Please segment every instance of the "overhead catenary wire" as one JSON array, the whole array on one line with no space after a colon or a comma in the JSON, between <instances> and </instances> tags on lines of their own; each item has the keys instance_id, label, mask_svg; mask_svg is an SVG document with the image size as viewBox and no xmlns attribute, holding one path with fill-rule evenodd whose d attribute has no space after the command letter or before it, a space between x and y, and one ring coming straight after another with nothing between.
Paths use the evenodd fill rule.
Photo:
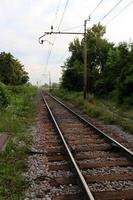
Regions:
<instances>
[{"instance_id":1,"label":"overhead catenary wire","mask_svg":"<svg viewBox=\"0 0 133 200\"><path fill-rule=\"evenodd\" d=\"M66 31L76 29L84 26L80 24L80 25L75 26L68 28L62 30L62 31Z\"/></svg>"},{"instance_id":2,"label":"overhead catenary wire","mask_svg":"<svg viewBox=\"0 0 133 200\"><path fill-rule=\"evenodd\" d=\"M58 3L56 11L55 15L56 14L57 16L57 12L58 13L61 1L62 0L59 0Z\"/></svg>"},{"instance_id":3,"label":"overhead catenary wire","mask_svg":"<svg viewBox=\"0 0 133 200\"><path fill-rule=\"evenodd\" d=\"M58 32L60 28L63 21L66 10L69 2L69 0L67 0L62 14L59 24L57 28L57 30ZM46 68L49 62L50 57L52 52L52 49L55 43L57 36L56 34L52 42L53 44L50 49L48 53L48 55L46 61Z\"/></svg>"},{"instance_id":4,"label":"overhead catenary wire","mask_svg":"<svg viewBox=\"0 0 133 200\"><path fill-rule=\"evenodd\" d=\"M119 0L108 12L104 15L100 21L101 23L114 9L124 0Z\"/></svg>"},{"instance_id":5,"label":"overhead catenary wire","mask_svg":"<svg viewBox=\"0 0 133 200\"><path fill-rule=\"evenodd\" d=\"M59 25L58 26L57 30L58 32L60 28L63 21L64 16L69 2L69 0L67 0L62 14ZM101 20L100 23L103 20L116 8L123 0L119 0L109 11ZM123 11L133 3L133 1L129 2L122 10L121 9L119 13L112 18L111 19L108 23L109 23L122 13ZM48 65L50 56L51 56L52 49L52 45L51 47L49 42L49 46L48 55L46 61L46 66ZM97 9L104 0L101 0L97 5L92 11L89 16L89 17L92 16ZM56 19L57 21L57 16L59 9L61 0L59 0L58 3L57 8L55 14ZM82 26L84 25L79 25L81 26L75 26L64 30L69 30L77 28ZM61 58L60 60L64 57L67 52L65 52ZM55 43L56 38L55 36L53 43ZM53 22L54 24L54 19Z\"/></svg>"},{"instance_id":6,"label":"overhead catenary wire","mask_svg":"<svg viewBox=\"0 0 133 200\"><path fill-rule=\"evenodd\" d=\"M55 11L55 15L52 21L52 26L57 19L58 12L60 7L61 1L62 0L59 0ZM51 38L50 41L48 48L48 52L46 60L45 69L46 71L48 63L49 62L49 58L51 54L51 47L50 42L51 44Z\"/></svg>"},{"instance_id":7,"label":"overhead catenary wire","mask_svg":"<svg viewBox=\"0 0 133 200\"><path fill-rule=\"evenodd\" d=\"M57 20L57 18L58 12L60 7L61 1L62 0L59 0L55 11L55 17L53 18L52 25L55 23L53 22Z\"/></svg>"},{"instance_id":8,"label":"overhead catenary wire","mask_svg":"<svg viewBox=\"0 0 133 200\"><path fill-rule=\"evenodd\" d=\"M64 60L64 59L68 53L68 50L66 50L62 55L58 61L59 64L62 60ZM77 31L80 32L82 31L82 28L81 28ZM80 26L78 26L78 27L82 27ZM83 27L83 24L82 26ZM64 31L64 30L63 29L63 31Z\"/></svg>"},{"instance_id":9,"label":"overhead catenary wire","mask_svg":"<svg viewBox=\"0 0 133 200\"><path fill-rule=\"evenodd\" d=\"M118 15L113 16L105 25L108 25L109 24L116 18L125 10L133 3L133 1L132 1L128 3L124 8L119 11L120 12L116 14Z\"/></svg>"},{"instance_id":10,"label":"overhead catenary wire","mask_svg":"<svg viewBox=\"0 0 133 200\"><path fill-rule=\"evenodd\" d=\"M60 28L63 21L66 10L69 2L69 0L67 0L65 5L61 19L57 29L58 32Z\"/></svg>"},{"instance_id":11,"label":"overhead catenary wire","mask_svg":"<svg viewBox=\"0 0 133 200\"><path fill-rule=\"evenodd\" d=\"M94 9L93 9L88 18L90 18L92 15L92 13L93 15L96 10L104 0L100 0L100 1Z\"/></svg>"},{"instance_id":12,"label":"overhead catenary wire","mask_svg":"<svg viewBox=\"0 0 133 200\"><path fill-rule=\"evenodd\" d=\"M100 5L104 0L100 0L100 1L97 5L92 11L89 16L90 18L92 15ZM82 24L75 26L65 29L62 30L65 31L75 29L81 27L83 27L83 24L81 25Z\"/></svg>"},{"instance_id":13,"label":"overhead catenary wire","mask_svg":"<svg viewBox=\"0 0 133 200\"><path fill-rule=\"evenodd\" d=\"M56 31L60 31L59 30L63 21L66 10L69 2L69 0L67 0L62 14L59 24ZM53 41L53 46L56 40L57 36L56 34ZM51 49L52 49L52 48L51 47Z\"/></svg>"},{"instance_id":14,"label":"overhead catenary wire","mask_svg":"<svg viewBox=\"0 0 133 200\"><path fill-rule=\"evenodd\" d=\"M48 55L46 61L46 68L49 62L50 57L52 52L52 49L54 45L57 37L57 35L55 35L55 36L52 43L53 43L53 46L52 45L50 49L49 47ZM63 21L64 16L69 2L69 0L67 0L65 5L64 9L60 22L58 26L57 30L58 32L60 28ZM89 17L92 16L92 13L93 15L96 10L101 4L104 0L100 0L100 1L97 5L92 11L89 16ZM84 26L82 25L78 25L80 26L77 26L66 29L64 30L70 30L80 27ZM59 0L59 4L60 2L62 0ZM58 8L57 6L57 10L58 12Z\"/></svg>"},{"instance_id":15,"label":"overhead catenary wire","mask_svg":"<svg viewBox=\"0 0 133 200\"><path fill-rule=\"evenodd\" d=\"M100 0L100 1L96 6L91 12L89 16L89 18L93 15L91 14L95 14L94 13L99 6L101 5L104 0ZM72 27L62 30L65 31L74 29L85 26L83 25L80 25ZM64 55L66 55L67 51L65 51L65 54L64 52L63 57L62 55L60 60L63 60L61 59L65 56Z\"/></svg>"}]
</instances>

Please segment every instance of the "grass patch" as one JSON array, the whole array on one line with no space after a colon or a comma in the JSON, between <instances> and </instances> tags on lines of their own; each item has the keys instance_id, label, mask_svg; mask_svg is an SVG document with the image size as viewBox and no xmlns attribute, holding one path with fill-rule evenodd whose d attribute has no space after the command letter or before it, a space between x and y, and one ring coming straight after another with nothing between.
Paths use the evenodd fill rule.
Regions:
<instances>
[{"instance_id":1,"label":"grass patch","mask_svg":"<svg viewBox=\"0 0 133 200\"><path fill-rule=\"evenodd\" d=\"M94 97L94 95L89 95L87 99L84 102L83 97L83 93L79 92L68 91L63 89L57 89L51 92L53 93L53 94L60 97L62 99L70 102L83 111L83 112L88 114L89 116L97 118L103 121L108 124L116 124L121 126L125 130L131 133L133 132L133 110L130 108L126 106L118 106L114 101L102 99L97 99L99 98Z\"/></svg>"},{"instance_id":2,"label":"grass patch","mask_svg":"<svg viewBox=\"0 0 133 200\"><path fill-rule=\"evenodd\" d=\"M32 137L31 128L34 124L36 112L36 88L32 86L20 86L14 87L8 86L8 94L10 97L10 102L6 108L2 108L0 115L0 132L8 134L9 138L9 141L5 150L5 151L0 154L0 200L8 199L9 200L19 200L24 199L24 194L23 192L28 185L28 184L24 179L23 174L26 169L26 160L28 155L27 153L31 145Z\"/></svg>"}]
</instances>

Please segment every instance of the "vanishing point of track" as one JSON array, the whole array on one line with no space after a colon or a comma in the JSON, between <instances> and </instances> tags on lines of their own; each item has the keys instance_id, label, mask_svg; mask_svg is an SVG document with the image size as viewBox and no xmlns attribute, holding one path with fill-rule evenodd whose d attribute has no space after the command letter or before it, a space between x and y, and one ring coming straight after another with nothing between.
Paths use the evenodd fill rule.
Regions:
<instances>
[{"instance_id":1,"label":"vanishing point of track","mask_svg":"<svg viewBox=\"0 0 133 200\"><path fill-rule=\"evenodd\" d=\"M76 199L105 200L125 200L123 199L129 200L133 199L133 164L132 160L133 156L133 152L132 152L104 133L94 126L89 122L66 106L64 104L54 97L45 93L42 90L42 97L44 101L48 111L59 135L64 148L65 153L70 164L70 167L76 179L77 183L81 189L82 196ZM55 151L54 156L55 157L54 161L58 160L59 156L57 156ZM56 168L56 166L53 167Z\"/></svg>"}]
</instances>

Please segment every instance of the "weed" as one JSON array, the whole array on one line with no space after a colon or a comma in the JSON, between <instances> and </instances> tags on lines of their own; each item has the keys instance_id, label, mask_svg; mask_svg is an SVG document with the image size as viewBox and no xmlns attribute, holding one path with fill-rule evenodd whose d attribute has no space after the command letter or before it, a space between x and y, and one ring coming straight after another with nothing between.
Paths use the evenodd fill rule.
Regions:
<instances>
[{"instance_id":1,"label":"weed","mask_svg":"<svg viewBox=\"0 0 133 200\"><path fill-rule=\"evenodd\" d=\"M133 132L133 110L128 107L122 106L118 106L113 100L109 99L99 99L97 98L92 94L88 96L87 100L84 101L83 98L83 94L80 92L73 92L61 89L57 89L53 91L53 95L54 94L65 100L67 100L69 101L79 108L84 112L88 114L89 114L89 116L95 117L105 122L106 123L117 124L119 125L131 133Z\"/></svg>"},{"instance_id":2,"label":"weed","mask_svg":"<svg viewBox=\"0 0 133 200\"><path fill-rule=\"evenodd\" d=\"M26 169L26 163L27 153L30 147L32 139L30 127L34 122L35 116L35 98L36 88L32 86L20 86L13 88L9 85L7 88L10 95L10 102L7 107L0 112L0 132L4 133L5 131L9 137L9 141L6 148L4 152L0 154L0 200L20 200L25 198L23 192L28 184L24 178L23 174Z\"/></svg>"}]
</instances>

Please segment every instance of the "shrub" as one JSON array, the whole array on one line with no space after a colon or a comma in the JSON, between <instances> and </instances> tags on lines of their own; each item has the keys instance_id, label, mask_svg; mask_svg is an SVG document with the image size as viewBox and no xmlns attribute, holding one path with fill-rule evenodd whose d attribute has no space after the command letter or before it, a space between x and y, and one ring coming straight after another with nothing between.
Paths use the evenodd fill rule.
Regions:
<instances>
[{"instance_id":1,"label":"shrub","mask_svg":"<svg viewBox=\"0 0 133 200\"><path fill-rule=\"evenodd\" d=\"M9 101L9 97L7 88L4 84L0 83L0 108L5 107L8 105Z\"/></svg>"}]
</instances>

